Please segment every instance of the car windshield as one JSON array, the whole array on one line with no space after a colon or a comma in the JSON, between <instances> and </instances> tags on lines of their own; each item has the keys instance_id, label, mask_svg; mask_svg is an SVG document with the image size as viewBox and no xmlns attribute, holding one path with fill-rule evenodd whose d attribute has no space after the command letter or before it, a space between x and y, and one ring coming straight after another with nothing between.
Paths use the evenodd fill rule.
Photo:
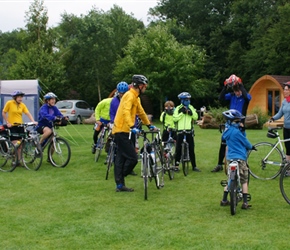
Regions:
<instances>
[{"instance_id":1,"label":"car windshield","mask_svg":"<svg viewBox=\"0 0 290 250\"><path fill-rule=\"evenodd\" d=\"M72 102L64 101L60 101L56 103L56 107L60 109L72 109L73 105L73 104Z\"/></svg>"}]
</instances>

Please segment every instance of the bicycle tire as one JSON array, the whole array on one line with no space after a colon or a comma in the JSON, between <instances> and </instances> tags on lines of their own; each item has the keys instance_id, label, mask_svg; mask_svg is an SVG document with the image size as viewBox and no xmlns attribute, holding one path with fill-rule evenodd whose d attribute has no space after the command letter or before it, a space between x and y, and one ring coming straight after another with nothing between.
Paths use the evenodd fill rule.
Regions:
<instances>
[{"instance_id":1,"label":"bicycle tire","mask_svg":"<svg viewBox=\"0 0 290 250\"><path fill-rule=\"evenodd\" d=\"M25 139L21 145L21 154L23 166L28 170L32 170L37 171L40 167L42 163L43 158L43 154L42 151L39 146L34 140L29 138L30 139Z\"/></svg>"},{"instance_id":2,"label":"bicycle tire","mask_svg":"<svg viewBox=\"0 0 290 250\"><path fill-rule=\"evenodd\" d=\"M4 138L1 138L0 143L0 171L5 172L10 172L14 171L17 165L17 159L18 161L17 153L17 149L13 143L9 140Z\"/></svg>"},{"instance_id":3,"label":"bicycle tire","mask_svg":"<svg viewBox=\"0 0 290 250\"><path fill-rule=\"evenodd\" d=\"M157 189L162 189L160 188L164 187L164 173L165 169L164 168L163 159L161 157L160 151L155 151L155 164L154 173L156 181L155 181Z\"/></svg>"},{"instance_id":4,"label":"bicycle tire","mask_svg":"<svg viewBox=\"0 0 290 250\"><path fill-rule=\"evenodd\" d=\"M187 158L187 152L188 148L185 148L186 144L184 143L182 143L182 150L181 159L182 167L184 175L185 176L189 175L188 174L189 168L189 160Z\"/></svg>"},{"instance_id":5,"label":"bicycle tire","mask_svg":"<svg viewBox=\"0 0 290 250\"><path fill-rule=\"evenodd\" d=\"M173 180L174 178L174 172L173 157L171 153L172 152L169 152L166 158L165 163L166 169L165 169L168 174L170 180Z\"/></svg>"},{"instance_id":6,"label":"bicycle tire","mask_svg":"<svg viewBox=\"0 0 290 250\"><path fill-rule=\"evenodd\" d=\"M104 179L108 180L109 173L114 160L115 149L115 145L113 144L112 144L109 149L108 155L109 154L107 165L106 176L106 178Z\"/></svg>"},{"instance_id":7,"label":"bicycle tire","mask_svg":"<svg viewBox=\"0 0 290 250\"><path fill-rule=\"evenodd\" d=\"M95 153L95 162L98 162L99 158L100 157L103 146L104 138L102 134L101 136L98 140Z\"/></svg>"},{"instance_id":8,"label":"bicycle tire","mask_svg":"<svg viewBox=\"0 0 290 250\"><path fill-rule=\"evenodd\" d=\"M148 198L148 159L146 153L143 153L142 162L142 169L144 185L144 199L147 200Z\"/></svg>"},{"instance_id":9,"label":"bicycle tire","mask_svg":"<svg viewBox=\"0 0 290 250\"><path fill-rule=\"evenodd\" d=\"M231 215L235 215L236 214L237 200L237 182L236 177L235 179L230 181L230 205Z\"/></svg>"},{"instance_id":10,"label":"bicycle tire","mask_svg":"<svg viewBox=\"0 0 290 250\"><path fill-rule=\"evenodd\" d=\"M281 193L283 197L288 204L290 204L290 165L289 163L285 165L281 172L279 184Z\"/></svg>"},{"instance_id":11,"label":"bicycle tire","mask_svg":"<svg viewBox=\"0 0 290 250\"><path fill-rule=\"evenodd\" d=\"M48 158L52 166L59 168L64 168L69 163L71 156L71 149L68 142L63 138L61 137L55 137L50 143L48 149ZM54 145L56 146L56 150L55 151Z\"/></svg>"},{"instance_id":12,"label":"bicycle tire","mask_svg":"<svg viewBox=\"0 0 290 250\"><path fill-rule=\"evenodd\" d=\"M249 171L252 176L257 179L264 180L268 180L275 179L280 173L282 169L283 159L283 155L279 148L277 147L272 151L267 160L267 163L263 162L265 160L263 160L273 148L275 146L274 145L268 142L261 142L254 145L257 150L257 151L253 150L249 151L248 154L247 159L247 163L249 167Z\"/></svg>"}]
</instances>

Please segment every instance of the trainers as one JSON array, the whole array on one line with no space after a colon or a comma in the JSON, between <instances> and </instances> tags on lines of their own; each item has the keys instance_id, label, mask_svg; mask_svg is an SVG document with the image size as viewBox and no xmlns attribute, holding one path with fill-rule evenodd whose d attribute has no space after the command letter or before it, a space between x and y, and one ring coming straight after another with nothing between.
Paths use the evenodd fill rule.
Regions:
<instances>
[{"instance_id":1,"label":"trainers","mask_svg":"<svg viewBox=\"0 0 290 250\"><path fill-rule=\"evenodd\" d=\"M220 206L228 206L230 203L228 200L224 201L223 200L220 202Z\"/></svg>"},{"instance_id":2,"label":"trainers","mask_svg":"<svg viewBox=\"0 0 290 250\"><path fill-rule=\"evenodd\" d=\"M223 170L223 167L221 165L217 165L213 170L210 171L213 172L218 172Z\"/></svg>"},{"instance_id":3,"label":"trainers","mask_svg":"<svg viewBox=\"0 0 290 250\"><path fill-rule=\"evenodd\" d=\"M93 143L91 151L93 155L94 153L95 155L96 149L96 148L94 144Z\"/></svg>"},{"instance_id":4,"label":"trainers","mask_svg":"<svg viewBox=\"0 0 290 250\"><path fill-rule=\"evenodd\" d=\"M133 188L129 188L125 186L120 187L122 188L116 188L116 192L132 192L135 190Z\"/></svg>"},{"instance_id":5,"label":"trainers","mask_svg":"<svg viewBox=\"0 0 290 250\"><path fill-rule=\"evenodd\" d=\"M137 174L132 170L132 172L128 175L137 176Z\"/></svg>"},{"instance_id":6,"label":"trainers","mask_svg":"<svg viewBox=\"0 0 290 250\"><path fill-rule=\"evenodd\" d=\"M251 207L253 205L251 205L247 203L243 203L241 207L243 209L247 209Z\"/></svg>"},{"instance_id":7,"label":"trainers","mask_svg":"<svg viewBox=\"0 0 290 250\"><path fill-rule=\"evenodd\" d=\"M180 170L178 166L175 166L174 168L173 166L174 172L178 172L176 173L180 172Z\"/></svg>"},{"instance_id":8,"label":"trainers","mask_svg":"<svg viewBox=\"0 0 290 250\"><path fill-rule=\"evenodd\" d=\"M201 170L196 167L192 168L192 170L196 172L201 172Z\"/></svg>"}]
</instances>

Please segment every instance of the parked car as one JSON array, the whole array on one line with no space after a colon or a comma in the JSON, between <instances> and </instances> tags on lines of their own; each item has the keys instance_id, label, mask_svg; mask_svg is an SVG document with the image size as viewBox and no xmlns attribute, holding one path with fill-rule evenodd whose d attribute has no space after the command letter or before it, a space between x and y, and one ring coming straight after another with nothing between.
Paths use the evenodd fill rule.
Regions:
<instances>
[{"instance_id":1,"label":"parked car","mask_svg":"<svg viewBox=\"0 0 290 250\"><path fill-rule=\"evenodd\" d=\"M63 115L68 117L70 122L78 124L82 124L83 119L88 118L94 113L94 109L87 102L83 100L61 100L56 103L56 106L60 111Z\"/></svg>"}]
</instances>

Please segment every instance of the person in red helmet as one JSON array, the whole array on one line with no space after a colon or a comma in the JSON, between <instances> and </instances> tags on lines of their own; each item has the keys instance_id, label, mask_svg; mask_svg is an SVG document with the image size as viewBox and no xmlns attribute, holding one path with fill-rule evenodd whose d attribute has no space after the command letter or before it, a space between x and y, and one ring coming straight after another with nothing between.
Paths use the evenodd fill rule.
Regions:
<instances>
[{"instance_id":1,"label":"person in red helmet","mask_svg":"<svg viewBox=\"0 0 290 250\"><path fill-rule=\"evenodd\" d=\"M224 86L220 94L219 99L221 101L226 101L230 103L229 108L232 109L238 110L243 116L246 117L247 110L249 103L251 99L251 95L247 93L246 89L245 89L241 78L233 74L231 76L224 81ZM210 171L213 172L218 172L223 170L223 163L225 155L226 149L226 142L222 138L220 146L218 159L218 163L214 169ZM241 121L244 126L245 120L245 118L243 118ZM230 90L229 94L226 90Z\"/></svg>"}]
</instances>

